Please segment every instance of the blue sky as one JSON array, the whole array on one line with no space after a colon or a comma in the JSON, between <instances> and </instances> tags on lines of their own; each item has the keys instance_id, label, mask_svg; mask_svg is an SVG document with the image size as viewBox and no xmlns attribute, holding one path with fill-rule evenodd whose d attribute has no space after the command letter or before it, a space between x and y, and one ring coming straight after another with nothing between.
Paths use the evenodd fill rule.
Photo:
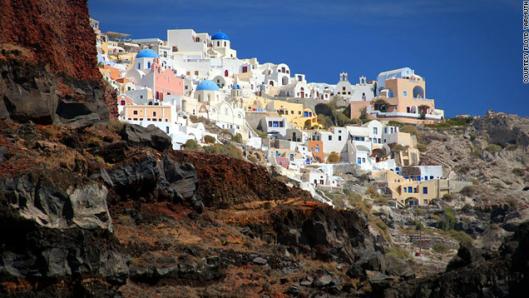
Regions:
<instances>
[{"instance_id":1,"label":"blue sky","mask_svg":"<svg viewBox=\"0 0 529 298\"><path fill-rule=\"evenodd\" d=\"M158 37L166 40L166 29L192 28L199 32L214 33L221 30L231 36L232 44L242 58L257 57L260 62L284 62L290 65L293 72L306 74L309 81L337 83L339 71L347 71L352 82L362 75L374 80L379 72L404 66L412 68L427 81L427 97L436 99L436 106L444 108L448 116L460 114L482 114L490 109L529 116L529 85L522 84L522 0L426 0L380 1L364 0L229 0L219 1L197 0L88 0L91 16L100 20L103 30L130 33L135 38Z\"/></svg>"}]
</instances>

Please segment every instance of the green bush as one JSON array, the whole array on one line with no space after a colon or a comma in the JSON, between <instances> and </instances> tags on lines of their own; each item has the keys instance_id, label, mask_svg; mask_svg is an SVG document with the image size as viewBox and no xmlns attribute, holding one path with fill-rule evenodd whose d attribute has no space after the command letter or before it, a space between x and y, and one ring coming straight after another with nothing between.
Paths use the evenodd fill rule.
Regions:
<instances>
[{"instance_id":1,"label":"green bush","mask_svg":"<svg viewBox=\"0 0 529 298\"><path fill-rule=\"evenodd\" d=\"M333 122L331 118L327 116L322 114L318 114L318 123L322 125L324 128L328 128L333 126Z\"/></svg>"},{"instance_id":2,"label":"green bush","mask_svg":"<svg viewBox=\"0 0 529 298\"><path fill-rule=\"evenodd\" d=\"M187 150L196 150L200 148L200 145L194 139L190 139L186 141L186 142L183 146L184 149Z\"/></svg>"},{"instance_id":3,"label":"green bush","mask_svg":"<svg viewBox=\"0 0 529 298\"><path fill-rule=\"evenodd\" d=\"M364 123L368 121L369 119L368 113L367 112L367 108L362 108L360 111L360 116L359 118L362 123Z\"/></svg>"},{"instance_id":4,"label":"green bush","mask_svg":"<svg viewBox=\"0 0 529 298\"><path fill-rule=\"evenodd\" d=\"M233 158L242 159L242 153L237 147L232 144L215 144L204 147L205 152L211 154L220 154L228 156Z\"/></svg>"},{"instance_id":5,"label":"green bush","mask_svg":"<svg viewBox=\"0 0 529 298\"><path fill-rule=\"evenodd\" d=\"M242 144L242 135L239 133L235 134L234 136L232 136L231 140L234 142Z\"/></svg>"},{"instance_id":6,"label":"green bush","mask_svg":"<svg viewBox=\"0 0 529 298\"><path fill-rule=\"evenodd\" d=\"M448 233L452 238L461 243L472 243L472 237L465 233L465 232L453 230L448 231Z\"/></svg>"},{"instance_id":7,"label":"green bush","mask_svg":"<svg viewBox=\"0 0 529 298\"><path fill-rule=\"evenodd\" d=\"M443 213L439 221L438 222L438 227L443 230L451 230L454 228L456 221L455 213L453 209L446 207L448 208L444 208Z\"/></svg>"},{"instance_id":8,"label":"green bush","mask_svg":"<svg viewBox=\"0 0 529 298\"><path fill-rule=\"evenodd\" d=\"M470 117L456 117L458 118L454 118L446 119L445 121L431 125L428 125L428 127L439 129L443 129L447 128L458 127L466 126L472 123L474 118Z\"/></svg>"},{"instance_id":9,"label":"green bush","mask_svg":"<svg viewBox=\"0 0 529 298\"><path fill-rule=\"evenodd\" d=\"M399 128L404 126L404 124L400 122L392 120L388 122L388 126L392 126L399 127Z\"/></svg>"},{"instance_id":10,"label":"green bush","mask_svg":"<svg viewBox=\"0 0 529 298\"><path fill-rule=\"evenodd\" d=\"M204 143L208 144L212 144L216 142L216 140L213 136L207 135L205 136L204 137Z\"/></svg>"},{"instance_id":11,"label":"green bush","mask_svg":"<svg viewBox=\"0 0 529 298\"><path fill-rule=\"evenodd\" d=\"M334 151L330 153L327 159L327 163L338 163L340 160L340 156L336 151L335 153Z\"/></svg>"},{"instance_id":12,"label":"green bush","mask_svg":"<svg viewBox=\"0 0 529 298\"><path fill-rule=\"evenodd\" d=\"M422 143L418 143L417 145L417 149L421 152L425 152L427 150L427 146L426 145Z\"/></svg>"},{"instance_id":13,"label":"green bush","mask_svg":"<svg viewBox=\"0 0 529 298\"><path fill-rule=\"evenodd\" d=\"M392 246L386 250L386 255L390 256L403 260L410 259L410 254L404 249L398 246Z\"/></svg>"},{"instance_id":14,"label":"green bush","mask_svg":"<svg viewBox=\"0 0 529 298\"><path fill-rule=\"evenodd\" d=\"M410 125L405 125L400 128L400 132L409 133L413 135L418 135L416 126Z\"/></svg>"},{"instance_id":15,"label":"green bush","mask_svg":"<svg viewBox=\"0 0 529 298\"><path fill-rule=\"evenodd\" d=\"M495 144L490 144L484 149L487 151L491 153L497 153L501 151L502 149L503 148L499 145Z\"/></svg>"},{"instance_id":16,"label":"green bush","mask_svg":"<svg viewBox=\"0 0 529 298\"><path fill-rule=\"evenodd\" d=\"M442 243L435 243L432 247L433 251L437 253L444 254L448 252L449 250L449 248L445 245Z\"/></svg>"}]
</instances>

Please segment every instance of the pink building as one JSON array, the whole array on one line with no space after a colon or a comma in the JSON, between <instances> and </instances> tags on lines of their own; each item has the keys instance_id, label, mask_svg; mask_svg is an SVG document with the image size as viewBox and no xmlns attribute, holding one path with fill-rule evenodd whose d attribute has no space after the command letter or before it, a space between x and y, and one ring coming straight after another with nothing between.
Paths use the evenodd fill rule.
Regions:
<instances>
[{"instance_id":1,"label":"pink building","mask_svg":"<svg viewBox=\"0 0 529 298\"><path fill-rule=\"evenodd\" d=\"M174 72L170 69L163 69L160 65L158 59L155 59L150 74L153 74L154 78L154 84L153 88L155 96L155 99L163 100L167 96L182 96L184 93L184 80L181 78L176 76Z\"/></svg>"}]
</instances>

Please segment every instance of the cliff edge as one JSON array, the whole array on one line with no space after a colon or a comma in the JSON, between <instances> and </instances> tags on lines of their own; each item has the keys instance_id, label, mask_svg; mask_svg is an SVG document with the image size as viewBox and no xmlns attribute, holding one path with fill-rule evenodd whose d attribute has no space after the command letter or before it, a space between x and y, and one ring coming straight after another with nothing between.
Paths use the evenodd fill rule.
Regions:
<instances>
[{"instance_id":1,"label":"cliff edge","mask_svg":"<svg viewBox=\"0 0 529 298\"><path fill-rule=\"evenodd\" d=\"M43 124L60 123L72 123L76 125L110 119L116 112L113 90L106 86L96 66L95 34L90 26L86 1L50 0L28 1L0 0L0 118L8 118L21 122L30 121Z\"/></svg>"}]
</instances>

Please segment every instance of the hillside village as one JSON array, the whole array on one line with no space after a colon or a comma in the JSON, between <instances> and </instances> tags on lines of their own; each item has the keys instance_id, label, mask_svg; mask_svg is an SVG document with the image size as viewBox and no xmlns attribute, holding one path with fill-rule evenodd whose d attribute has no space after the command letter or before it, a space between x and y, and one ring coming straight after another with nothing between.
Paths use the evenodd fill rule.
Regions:
<instances>
[{"instance_id":1,"label":"hillside village","mask_svg":"<svg viewBox=\"0 0 529 298\"><path fill-rule=\"evenodd\" d=\"M211 152L223 145L241 151L244 158L271 167L276 172L288 178L289 182L309 191L316 199L332 205L336 204L325 193L330 190L347 187L346 174L367 174L377 182L376 192L391 196L394 206L427 206L434 200L461 190L468 183L451 179L449 171L440 164L424 164L420 157L420 145L413 131L414 126L431 125L445 121L444 111L436 107L435 100L426 97L426 81L409 67L381 72L374 81L361 76L355 84L351 82L346 72L340 73L337 84L311 83L306 75L293 72L287 64L260 63L257 58L240 59L227 34L220 32L214 34L198 33L191 29L167 30L167 39L130 39L126 34L101 32L98 21L91 19L91 24L97 36L98 66L105 79L117 91L118 120L147 127L153 124L171 137L173 149L211 148Z\"/></svg>"}]
</instances>

